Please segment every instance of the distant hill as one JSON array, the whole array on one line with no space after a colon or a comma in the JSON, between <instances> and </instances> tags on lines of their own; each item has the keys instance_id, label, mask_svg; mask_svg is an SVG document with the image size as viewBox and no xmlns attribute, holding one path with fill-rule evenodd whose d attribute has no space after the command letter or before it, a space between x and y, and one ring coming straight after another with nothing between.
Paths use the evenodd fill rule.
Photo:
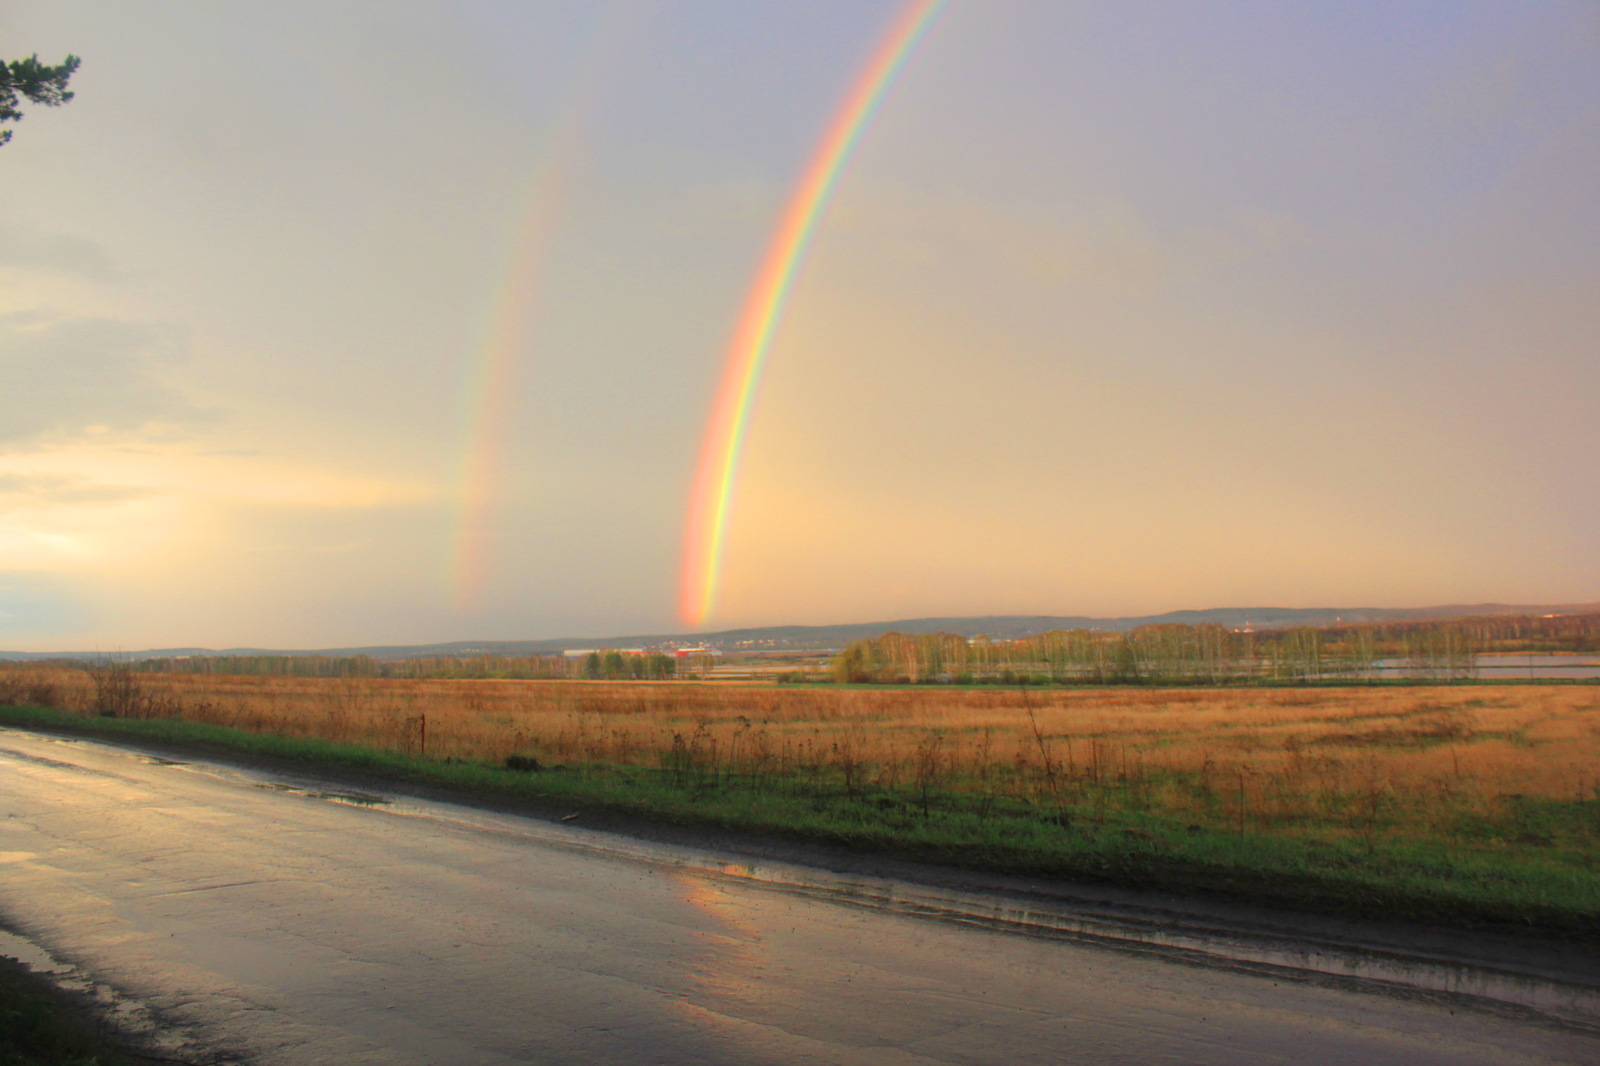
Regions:
<instances>
[{"instance_id":1,"label":"distant hill","mask_svg":"<svg viewBox=\"0 0 1600 1066\"><path fill-rule=\"evenodd\" d=\"M208 648L170 648L123 652L118 657L141 658L217 655L320 655L333 657L363 655L383 659L494 654L508 656L556 654L569 649L644 647L654 645L705 645L728 651L745 650L800 651L837 649L853 641L893 631L910 634L945 632L966 636L1023 637L1057 629L1124 631L1148 624L1215 624L1230 628L1271 629L1291 626L1515 615L1571 614L1600 611L1600 603L1555 605L1451 605L1416 608L1296 608L1262 607L1183 610L1148 616L1105 618L1082 616L1004 616L942 617L818 626L779 626L738 629L709 633L677 633L507 641L465 641L420 645L367 646L317 649ZM52 658L94 659L104 653L82 651L39 653L0 651L0 660L34 660Z\"/></svg>"}]
</instances>

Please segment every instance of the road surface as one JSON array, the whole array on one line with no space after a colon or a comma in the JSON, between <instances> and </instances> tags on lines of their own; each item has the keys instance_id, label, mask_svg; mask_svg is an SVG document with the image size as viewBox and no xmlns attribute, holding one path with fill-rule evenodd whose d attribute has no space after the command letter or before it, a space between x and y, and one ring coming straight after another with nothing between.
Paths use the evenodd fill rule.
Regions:
<instances>
[{"instance_id":1,"label":"road surface","mask_svg":"<svg viewBox=\"0 0 1600 1066\"><path fill-rule=\"evenodd\" d=\"M1570 969L1558 979L1318 943L1298 944L949 891L701 852L448 804L359 793L260 771L166 760L111 746L0 728L0 917L27 940L0 940L35 952L115 1000L134 1025L156 1020L175 1059L273 1064L747 1063L956 1064L1346 1063L1454 1066L1600 1062L1600 976Z\"/></svg>"}]
</instances>

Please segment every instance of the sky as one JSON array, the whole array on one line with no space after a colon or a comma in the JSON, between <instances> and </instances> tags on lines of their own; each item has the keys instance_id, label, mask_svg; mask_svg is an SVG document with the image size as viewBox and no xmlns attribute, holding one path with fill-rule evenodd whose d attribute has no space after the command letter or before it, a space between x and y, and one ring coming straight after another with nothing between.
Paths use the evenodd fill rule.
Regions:
<instances>
[{"instance_id":1,"label":"sky","mask_svg":"<svg viewBox=\"0 0 1600 1066\"><path fill-rule=\"evenodd\" d=\"M974 614L1131 615L1220 606L1402 606L1600 601L1600 9L1590 2L1254 2L946 0L885 85L811 230L753 393L708 614L680 613L694 481L735 332L786 206L907 0L283 0L279 2L10 0L0 10L0 59L82 57L67 106L29 109L0 153L0 649L328 646L641 633Z\"/></svg>"}]
</instances>

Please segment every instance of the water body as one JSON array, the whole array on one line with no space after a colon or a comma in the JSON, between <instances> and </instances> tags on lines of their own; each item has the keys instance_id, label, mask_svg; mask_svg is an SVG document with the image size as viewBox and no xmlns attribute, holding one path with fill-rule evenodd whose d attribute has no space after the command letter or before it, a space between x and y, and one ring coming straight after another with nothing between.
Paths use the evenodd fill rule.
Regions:
<instances>
[{"instance_id":1,"label":"water body","mask_svg":"<svg viewBox=\"0 0 1600 1066\"><path fill-rule=\"evenodd\" d=\"M1496 654L1476 656L1476 665L1480 677L1489 679L1542 678L1571 678L1594 679L1600 678L1600 658L1593 655L1571 655L1537 654L1515 655Z\"/></svg>"},{"instance_id":2,"label":"water body","mask_svg":"<svg viewBox=\"0 0 1600 1066\"><path fill-rule=\"evenodd\" d=\"M1486 680L1551 679L1600 679L1600 657L1586 654L1505 654L1497 653L1474 656L1475 677ZM1377 663L1379 677L1405 677L1414 675L1412 669L1403 659L1387 659Z\"/></svg>"}]
</instances>

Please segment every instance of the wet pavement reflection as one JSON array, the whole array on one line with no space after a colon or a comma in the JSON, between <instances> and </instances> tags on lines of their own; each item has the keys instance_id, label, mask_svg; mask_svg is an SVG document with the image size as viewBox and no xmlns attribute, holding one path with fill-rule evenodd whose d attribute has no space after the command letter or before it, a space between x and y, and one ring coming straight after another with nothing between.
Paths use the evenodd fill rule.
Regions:
<instances>
[{"instance_id":1,"label":"wet pavement reflection","mask_svg":"<svg viewBox=\"0 0 1600 1066\"><path fill-rule=\"evenodd\" d=\"M332 783L138 755L102 745L0 731L0 910L34 948L166 1020L189 1056L264 1063L1015 1063L1216 1062L1512 1063L1600 1061L1600 980L1470 965L1444 954L1402 953L1217 924L1203 925L1115 903L1005 898L710 854L496 813L346 788Z\"/></svg>"}]
</instances>

